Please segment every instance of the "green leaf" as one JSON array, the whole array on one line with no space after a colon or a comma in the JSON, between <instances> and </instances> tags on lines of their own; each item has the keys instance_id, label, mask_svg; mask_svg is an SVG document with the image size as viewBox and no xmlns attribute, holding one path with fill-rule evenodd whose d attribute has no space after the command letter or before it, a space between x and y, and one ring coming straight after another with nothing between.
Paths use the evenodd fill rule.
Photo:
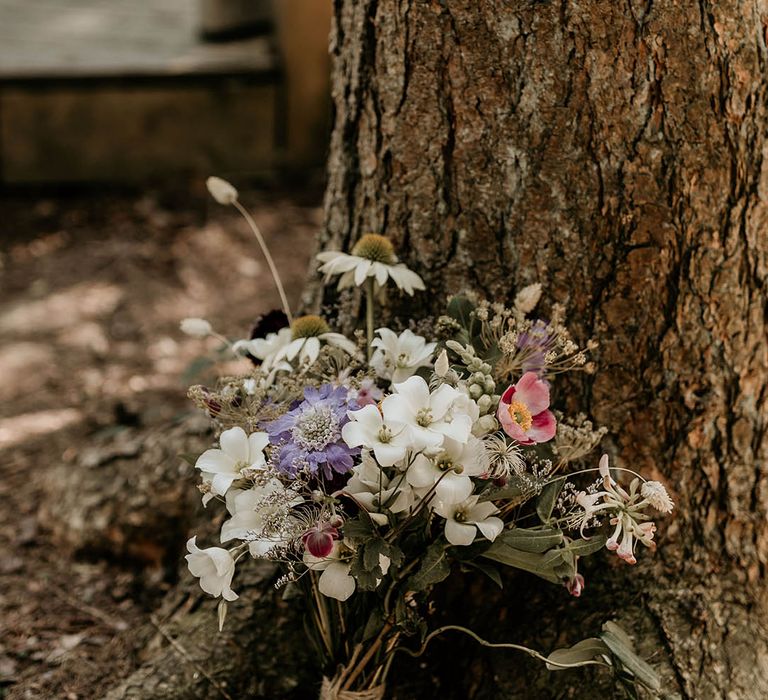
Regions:
<instances>
[{"instance_id":1,"label":"green leaf","mask_svg":"<svg viewBox=\"0 0 768 700\"><path fill-rule=\"evenodd\" d=\"M544 487L537 501L536 508L537 513L542 522L547 524L551 518L553 509L565 483L566 477L561 477L549 483Z\"/></svg>"},{"instance_id":2,"label":"green leaf","mask_svg":"<svg viewBox=\"0 0 768 700\"><path fill-rule=\"evenodd\" d=\"M497 537L496 542L500 542L521 551L537 553L543 553L555 547L563 542L563 535L562 531L551 528L536 529L518 528L514 528L504 531Z\"/></svg>"},{"instance_id":3,"label":"green leaf","mask_svg":"<svg viewBox=\"0 0 768 700\"><path fill-rule=\"evenodd\" d=\"M360 517L345 522L342 529L344 537L349 540L352 544L360 544L372 538L375 534L374 526L371 520L364 520Z\"/></svg>"},{"instance_id":4,"label":"green leaf","mask_svg":"<svg viewBox=\"0 0 768 700\"><path fill-rule=\"evenodd\" d=\"M575 540L567 544L566 548L575 555L581 557L588 556L598 551L603 548L607 540L607 535L603 534L592 535L589 539L583 539Z\"/></svg>"},{"instance_id":5,"label":"green leaf","mask_svg":"<svg viewBox=\"0 0 768 700\"><path fill-rule=\"evenodd\" d=\"M640 683L653 691L659 692L661 684L660 679L652 667L635 653L631 639L621 627L612 621L604 623L600 638L606 645L612 654L626 671L630 672Z\"/></svg>"},{"instance_id":6,"label":"green leaf","mask_svg":"<svg viewBox=\"0 0 768 700\"><path fill-rule=\"evenodd\" d=\"M188 464L193 467L195 466L199 456L191 453L181 453L177 456Z\"/></svg>"},{"instance_id":7,"label":"green leaf","mask_svg":"<svg viewBox=\"0 0 768 700\"><path fill-rule=\"evenodd\" d=\"M501 542L497 539L493 545L481 555L494 561L532 573L553 583L560 583L561 579L554 572L551 565L545 562L543 554L522 551Z\"/></svg>"},{"instance_id":8,"label":"green leaf","mask_svg":"<svg viewBox=\"0 0 768 700\"><path fill-rule=\"evenodd\" d=\"M503 582L498 568L488 563L478 560L480 561L470 561L464 562L465 566L479 570L489 578L501 589L503 589Z\"/></svg>"},{"instance_id":9,"label":"green leaf","mask_svg":"<svg viewBox=\"0 0 768 700\"><path fill-rule=\"evenodd\" d=\"M411 576L408 582L408 588L415 591L423 591L435 584L445 579L450 573L450 565L447 559L445 546L439 542L433 544L428 547L422 561L419 569L415 574Z\"/></svg>"},{"instance_id":10,"label":"green leaf","mask_svg":"<svg viewBox=\"0 0 768 700\"><path fill-rule=\"evenodd\" d=\"M602 640L597 638L588 638L577 643L570 647L555 650L548 657L547 669L551 671L560 671L569 669L558 666L548 663L551 661L561 664L575 664L593 660L610 654L610 650Z\"/></svg>"},{"instance_id":11,"label":"green leaf","mask_svg":"<svg viewBox=\"0 0 768 700\"><path fill-rule=\"evenodd\" d=\"M472 319L471 315L475 308L474 304L465 296L458 295L451 298L448 305L447 310L448 315L460 323L464 329L471 332Z\"/></svg>"}]
</instances>

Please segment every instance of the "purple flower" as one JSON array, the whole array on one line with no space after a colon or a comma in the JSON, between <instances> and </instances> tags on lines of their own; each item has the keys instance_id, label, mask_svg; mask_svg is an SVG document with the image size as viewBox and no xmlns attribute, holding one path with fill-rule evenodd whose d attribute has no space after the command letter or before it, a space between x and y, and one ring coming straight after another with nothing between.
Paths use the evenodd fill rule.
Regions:
<instances>
[{"instance_id":1,"label":"purple flower","mask_svg":"<svg viewBox=\"0 0 768 700\"><path fill-rule=\"evenodd\" d=\"M348 400L348 390L343 387L334 388L331 384L325 384L318 388L309 387L304 390L304 401L287 413L265 426L270 438L270 443L276 446L273 456L277 470L293 478L301 469L313 474L320 472L328 479L332 479L334 473L345 474L353 467L353 456L360 454L360 448L349 448L342 438L342 428L349 420L346 411L358 409L357 402Z\"/></svg>"},{"instance_id":2,"label":"purple flower","mask_svg":"<svg viewBox=\"0 0 768 700\"><path fill-rule=\"evenodd\" d=\"M520 334L517 341L517 346L523 355L522 369L524 373L530 371L539 376L544 372L546 354L554 347L555 339L553 332L548 323L541 320L536 320L528 331Z\"/></svg>"}]
</instances>

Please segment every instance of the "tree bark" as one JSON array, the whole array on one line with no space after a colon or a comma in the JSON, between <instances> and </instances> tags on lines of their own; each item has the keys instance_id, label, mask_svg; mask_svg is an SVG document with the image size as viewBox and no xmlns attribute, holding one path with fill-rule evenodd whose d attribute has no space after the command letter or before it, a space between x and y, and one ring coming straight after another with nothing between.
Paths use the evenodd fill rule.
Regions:
<instances>
[{"instance_id":1,"label":"tree bark","mask_svg":"<svg viewBox=\"0 0 768 700\"><path fill-rule=\"evenodd\" d=\"M583 410L611 429L609 443L620 464L667 483L679 504L655 557L633 571L604 565L593 576L608 579L583 608L568 604L540 614L538 630L525 626L524 598L506 596L507 613L489 617L488 636L571 643L596 630L595 608L632 623L647 651L657 646L667 694L687 698L762 698L768 696L765 570L768 553L768 489L765 485L768 411L768 170L764 157L768 122L766 42L768 7L752 0L528 2L457 0L336 0L332 46L335 122L329 162L323 247L348 249L363 232L384 232L394 239L404 261L423 275L430 293L393 306L392 312L439 313L447 294L471 289L493 300L509 301L516 288L538 280L546 286L546 302L566 302L577 337L599 339L598 373L571 383L558 399L571 410ZM595 696L579 674L562 674L544 687L534 668L507 655L483 655L498 683L459 678L455 697L528 697ZM333 299L333 290L310 286L306 302L318 306ZM535 585L528 579L515 585L520 596ZM568 626L561 616L589 627Z\"/></svg>"}]
</instances>

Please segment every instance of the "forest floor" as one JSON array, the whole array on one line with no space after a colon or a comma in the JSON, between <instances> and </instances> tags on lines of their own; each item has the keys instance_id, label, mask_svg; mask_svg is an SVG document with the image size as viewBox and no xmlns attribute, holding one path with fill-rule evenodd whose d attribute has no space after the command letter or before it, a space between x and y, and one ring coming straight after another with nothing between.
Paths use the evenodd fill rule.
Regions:
<instances>
[{"instance_id":1,"label":"forest floor","mask_svg":"<svg viewBox=\"0 0 768 700\"><path fill-rule=\"evenodd\" d=\"M173 580L167 567L108 558L75 546L66 535L68 522L51 524L48 505L57 495L51 470L82 463L83 452L126 424L141 437L176 416L193 410L185 395L194 360L216 348L216 341L187 338L178 329L179 319L195 315L208 318L219 332L231 338L246 337L256 316L278 305L278 298L252 235L237 218L199 193L186 197L109 195L96 197L6 197L1 205L0 249L0 537L0 698L94 698L135 668L137 651L131 632L146 622ZM268 195L262 192L245 195L274 253L294 306L306 275L315 233L320 225L319 195ZM187 469L190 489L195 482L191 467Z\"/></svg>"}]
</instances>

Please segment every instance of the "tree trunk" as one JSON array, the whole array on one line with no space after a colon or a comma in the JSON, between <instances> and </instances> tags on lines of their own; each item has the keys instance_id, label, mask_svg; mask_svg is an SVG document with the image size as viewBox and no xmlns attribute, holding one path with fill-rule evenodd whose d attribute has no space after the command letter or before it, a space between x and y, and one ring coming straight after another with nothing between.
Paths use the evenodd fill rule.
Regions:
<instances>
[{"instance_id":1,"label":"tree trunk","mask_svg":"<svg viewBox=\"0 0 768 700\"><path fill-rule=\"evenodd\" d=\"M546 301L566 302L577 336L599 339L598 373L570 384L568 394L558 398L572 410L583 410L611 429L609 442L620 464L667 483L679 503L657 554L633 570L603 564L593 577L605 590L589 589L577 606L553 593L537 629L525 626L527 590L542 588L530 579L516 583L521 593L505 594L507 612L489 614L485 636L531 639L543 647L581 638L600 627L595 610L629 621L664 673L666 694L688 698L762 698L768 696L768 639L764 582L768 545L766 472L768 407L768 170L764 161L768 123L766 40L768 7L748 0L547 2L452 0L336 0L332 39L334 118L323 247L346 248L365 231L385 232L395 239L404 261L423 275L430 291L399 311L439 313L447 293L472 290L495 300L509 301L516 288L538 280L546 286ZM459 676L456 697L596 697L577 673L560 674L545 686L532 666L506 654L483 655L486 673ZM452 639L443 646L447 678L459 643ZM307 301L331 300L332 291L314 288Z\"/></svg>"}]
</instances>

